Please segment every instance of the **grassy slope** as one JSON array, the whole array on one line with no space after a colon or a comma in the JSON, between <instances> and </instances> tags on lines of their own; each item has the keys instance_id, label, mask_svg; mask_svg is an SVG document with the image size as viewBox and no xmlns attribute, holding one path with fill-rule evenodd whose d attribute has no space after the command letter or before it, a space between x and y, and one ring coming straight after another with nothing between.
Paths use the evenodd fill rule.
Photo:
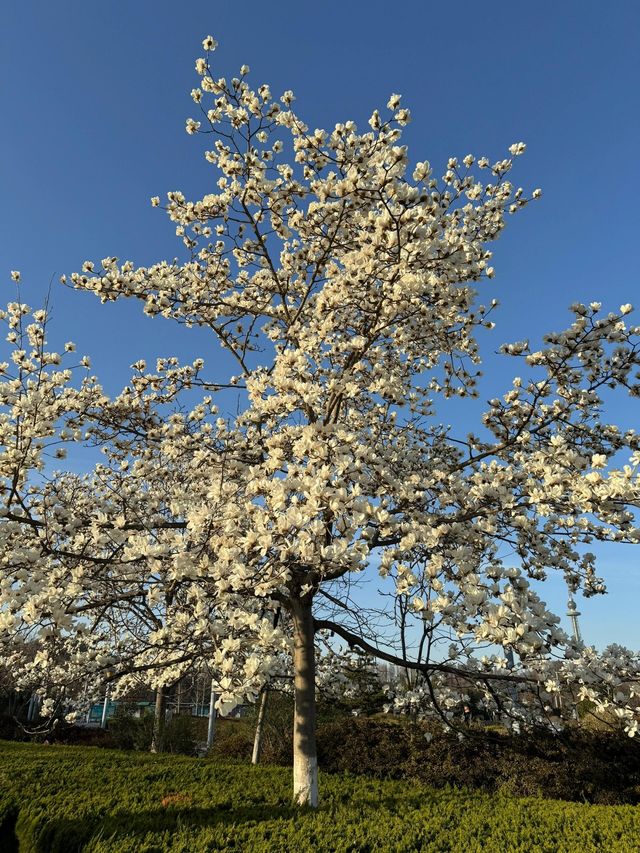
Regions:
<instances>
[{"instance_id":1,"label":"grassy slope","mask_svg":"<svg viewBox=\"0 0 640 853\"><path fill-rule=\"evenodd\" d=\"M70 853L79 849L95 853L160 853L165 850L192 853L214 850L262 851L431 851L529 853L533 851L596 853L640 850L640 808L631 806L590 806L558 801L522 799L449 790L434 790L405 782L383 782L359 778L324 775L321 780L322 806L316 813L297 810L290 806L291 773L286 768L224 764L178 756L159 756L86 748L0 743L0 849L5 853Z\"/></svg>"}]
</instances>

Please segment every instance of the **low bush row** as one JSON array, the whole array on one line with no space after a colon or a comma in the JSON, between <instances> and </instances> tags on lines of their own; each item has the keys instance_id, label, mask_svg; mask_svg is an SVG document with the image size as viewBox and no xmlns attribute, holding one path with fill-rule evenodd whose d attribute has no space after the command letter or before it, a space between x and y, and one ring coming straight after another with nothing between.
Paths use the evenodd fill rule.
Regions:
<instances>
[{"instance_id":1,"label":"low bush row","mask_svg":"<svg viewBox=\"0 0 640 853\"><path fill-rule=\"evenodd\" d=\"M455 734L447 735L418 724L403 724L385 720L359 717L338 719L318 725L318 752L320 768L332 773L345 772L379 779L416 780L434 787L457 786L494 793L501 791L511 794L607 804L640 803L640 744L620 733L597 732L574 728L555 736L543 731L514 737L472 729L463 741ZM253 742L253 729L248 723L220 728L213 750L213 756L249 761ZM287 765L291 763L292 739L290 727L272 730L264 741L263 762Z\"/></svg>"},{"instance_id":2,"label":"low bush row","mask_svg":"<svg viewBox=\"0 0 640 853\"><path fill-rule=\"evenodd\" d=\"M640 804L640 739L632 740L622 734L574 727L555 737L544 731L513 737L471 726L465 739L387 716L348 718L330 708L321 708L318 729L319 767L331 773L345 772L379 779L414 780L436 787L450 785L493 793L500 792L604 804ZM135 718L123 712L110 722L108 731L61 725L46 737L52 742L145 751L150 747L153 715ZM274 695L271 699L261 759L266 764L290 765L292 753L291 709L288 697ZM248 763L252 752L255 720L219 720L211 757L219 759L234 759ZM206 740L207 719L174 715L165 728L165 751L194 756L197 746ZM18 728L11 736L26 739L25 730Z\"/></svg>"},{"instance_id":3,"label":"low bush row","mask_svg":"<svg viewBox=\"0 0 640 853\"><path fill-rule=\"evenodd\" d=\"M98 746L117 749L146 751L150 749L153 727L153 713L146 713L140 717L135 717L128 713L126 706L109 721L107 729L77 725L71 725L61 721L52 729L43 729L39 734L33 735L28 732L34 727L22 723L7 715L0 716L0 739L27 742L43 742L73 745ZM207 718L175 715L167 722L164 735L164 747L167 752L193 755L198 743L206 740Z\"/></svg>"},{"instance_id":4,"label":"low bush row","mask_svg":"<svg viewBox=\"0 0 640 853\"><path fill-rule=\"evenodd\" d=\"M173 755L152 755L91 748L0 743L0 829L3 851L19 850L23 853L67 853L77 849L93 853L203 853L207 851L345 851L406 853L410 851L524 853L532 850L559 853L594 853L636 850L640 831L640 810L630 806L598 806L470 792L449 788L435 789L416 783L327 774L321 776L322 806L317 812L296 809L290 805L291 775L287 768L232 764Z\"/></svg>"}]
</instances>

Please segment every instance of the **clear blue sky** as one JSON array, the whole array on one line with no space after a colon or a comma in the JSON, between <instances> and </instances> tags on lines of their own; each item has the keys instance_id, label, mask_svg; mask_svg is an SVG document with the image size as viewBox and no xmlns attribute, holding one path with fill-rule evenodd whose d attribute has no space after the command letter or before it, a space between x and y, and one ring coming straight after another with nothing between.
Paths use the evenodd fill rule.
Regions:
<instances>
[{"instance_id":1,"label":"clear blue sky","mask_svg":"<svg viewBox=\"0 0 640 853\"><path fill-rule=\"evenodd\" d=\"M627 301L640 305L637 262L639 113L638 109L640 6L635 0L506 2L325 2L317 5L285 0L178 4L164 0L114 0L110 3L26 0L4 5L0 35L1 110L0 177L4 202L0 224L0 276L11 299L9 269L22 270L25 301L40 304L51 278L79 269L83 261L113 255L143 264L180 254L180 245L163 213L150 207L149 198L178 188L193 198L212 190L213 172L201 157L202 144L184 133L184 119L195 111L188 93L197 83L193 64L204 36L211 32L221 42L214 61L227 77L248 62L256 82L270 82L274 91L294 88L299 112L313 128L352 118L363 125L374 107L384 105L390 92L401 92L414 117L406 135L412 158L443 166L450 155L476 154L502 158L511 142L526 140L528 153L518 161L514 179L526 188L543 187L543 200L515 218L495 249L496 278L484 295L499 297L502 306L489 347L563 327L570 302L596 300L614 308ZM128 365L138 358L174 354L224 359L206 336L142 318L139 305L131 303L102 307L93 297L54 286L55 334L92 356L98 376L113 391L127 380ZM581 603L585 638L601 646L612 640L639 648L640 552L628 548L605 550L601 567L611 587L607 599ZM485 396L504 390L513 366L492 364ZM630 402L621 401L613 411L613 417L640 428ZM564 613L564 591L552 583L548 600Z\"/></svg>"}]
</instances>

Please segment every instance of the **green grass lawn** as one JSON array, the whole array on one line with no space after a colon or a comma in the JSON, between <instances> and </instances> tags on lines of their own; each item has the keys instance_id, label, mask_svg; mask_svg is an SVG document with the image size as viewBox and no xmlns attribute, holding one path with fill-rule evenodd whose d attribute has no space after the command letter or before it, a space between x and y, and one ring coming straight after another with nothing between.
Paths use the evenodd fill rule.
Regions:
<instances>
[{"instance_id":1,"label":"green grass lawn","mask_svg":"<svg viewBox=\"0 0 640 853\"><path fill-rule=\"evenodd\" d=\"M132 853L227 851L404 851L529 853L533 851L596 853L640 850L640 806L592 806L553 800L521 799L448 789L436 790L408 782L387 782L326 774L321 777L321 808L314 812L291 807L291 772L287 768L246 766L170 755L159 756L82 747L45 746L0 742L0 852L5 853L72 853L76 851Z\"/></svg>"}]
</instances>

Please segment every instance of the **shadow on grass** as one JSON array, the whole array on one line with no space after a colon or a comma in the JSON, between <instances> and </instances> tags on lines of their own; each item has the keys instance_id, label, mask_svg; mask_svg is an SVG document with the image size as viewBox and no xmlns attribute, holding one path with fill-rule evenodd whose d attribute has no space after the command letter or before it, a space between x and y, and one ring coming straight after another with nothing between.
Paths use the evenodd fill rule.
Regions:
<instances>
[{"instance_id":1,"label":"shadow on grass","mask_svg":"<svg viewBox=\"0 0 640 853\"><path fill-rule=\"evenodd\" d=\"M80 819L47 819L45 814L32 821L24 812L19 817L16 825L14 846L2 846L3 853L25 849L33 853L67 853L81 849L92 839L112 840L116 843L119 839L141 837L150 832L158 833L171 832L181 829L216 827L222 824L229 826L277 820L290 820L301 814L301 807L280 805L233 807L229 804L220 804L211 808L190 807L153 809L136 812L123 812L105 816L87 815Z\"/></svg>"},{"instance_id":2,"label":"shadow on grass","mask_svg":"<svg viewBox=\"0 0 640 853\"><path fill-rule=\"evenodd\" d=\"M19 846L16 834L16 826L18 815L18 807L9 809L7 813L3 816L2 822L0 826L0 850L4 853L19 853Z\"/></svg>"}]
</instances>

